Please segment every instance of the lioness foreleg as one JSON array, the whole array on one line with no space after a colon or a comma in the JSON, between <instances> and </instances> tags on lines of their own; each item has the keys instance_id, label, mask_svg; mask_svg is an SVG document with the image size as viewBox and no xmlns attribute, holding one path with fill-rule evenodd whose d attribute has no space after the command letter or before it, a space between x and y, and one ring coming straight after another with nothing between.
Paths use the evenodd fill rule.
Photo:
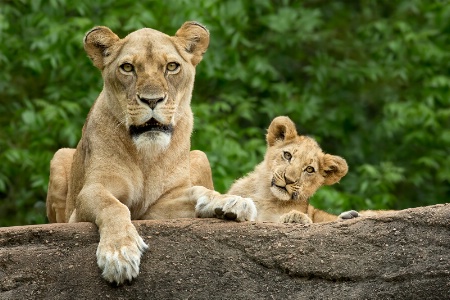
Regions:
<instances>
[{"instance_id":1,"label":"lioness foreleg","mask_svg":"<svg viewBox=\"0 0 450 300\"><path fill-rule=\"evenodd\" d=\"M201 151L197 150L192 150L190 153L190 174L191 182L193 186L202 186L207 188L214 191L214 187L212 177L212 173L209 161L205 153Z\"/></svg>"},{"instance_id":2,"label":"lioness foreleg","mask_svg":"<svg viewBox=\"0 0 450 300\"><path fill-rule=\"evenodd\" d=\"M196 217L207 218L216 217L239 221L255 221L257 213L256 207L252 199L233 195L221 194L215 191L207 189L201 186L195 186L189 189L191 199L197 199L195 210Z\"/></svg>"},{"instance_id":3,"label":"lioness foreleg","mask_svg":"<svg viewBox=\"0 0 450 300\"><path fill-rule=\"evenodd\" d=\"M98 265L102 271L102 275L107 281L121 284L126 280L130 281L138 275L141 255L148 247L140 236L131 221L130 212L127 206L122 203L109 191L102 184L92 184L84 187L78 196L78 204L74 214L83 214L83 220L74 215L69 219L76 221L88 221L93 222L98 226L100 235L100 241L96 253ZM91 200L96 198L96 202Z\"/></svg>"}]
</instances>

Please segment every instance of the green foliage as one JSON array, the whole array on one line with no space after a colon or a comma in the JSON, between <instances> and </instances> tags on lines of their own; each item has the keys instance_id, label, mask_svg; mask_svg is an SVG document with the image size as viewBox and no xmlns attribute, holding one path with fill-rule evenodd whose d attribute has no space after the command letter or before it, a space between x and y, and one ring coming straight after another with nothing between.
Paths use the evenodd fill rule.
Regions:
<instances>
[{"instance_id":1,"label":"green foliage","mask_svg":"<svg viewBox=\"0 0 450 300\"><path fill-rule=\"evenodd\" d=\"M122 36L141 27L150 27L173 34L185 20L197 20L206 25L212 34L210 47L198 69L193 101L196 122L192 148L206 151L211 162L217 190L224 192L234 180L252 169L263 157L265 149L265 130L276 115L288 115L296 122L299 132L316 137L325 151L347 158L351 170L340 184L320 190L311 200L316 206L334 212L350 209L404 208L446 202L450 195L450 6L448 1L407 0L395 1L329 1L245 0L155 1L17 0L4 2L0 7L0 121L0 226L39 223L45 222L45 202L50 160L54 152L60 147L75 147L81 133L81 128L89 109L102 87L101 76L85 55L82 44L83 34L95 25L106 25Z\"/></svg>"}]
</instances>

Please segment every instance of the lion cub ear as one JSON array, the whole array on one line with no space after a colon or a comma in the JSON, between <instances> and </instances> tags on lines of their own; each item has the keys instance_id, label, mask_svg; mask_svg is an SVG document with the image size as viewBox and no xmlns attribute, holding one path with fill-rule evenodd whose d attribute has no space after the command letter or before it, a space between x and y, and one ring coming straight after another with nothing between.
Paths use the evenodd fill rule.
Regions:
<instances>
[{"instance_id":1,"label":"lion cub ear","mask_svg":"<svg viewBox=\"0 0 450 300\"><path fill-rule=\"evenodd\" d=\"M295 125L291 119L285 116L281 116L274 118L270 125L266 137L267 145L272 146L278 141L284 142L295 139L298 136Z\"/></svg>"},{"instance_id":2,"label":"lion cub ear","mask_svg":"<svg viewBox=\"0 0 450 300\"><path fill-rule=\"evenodd\" d=\"M90 58L95 66L101 70L104 68L104 58L110 55L108 49L119 40L119 37L108 28L103 26L98 26L93 28L87 32L84 38L84 48Z\"/></svg>"},{"instance_id":3,"label":"lion cub ear","mask_svg":"<svg viewBox=\"0 0 450 300\"><path fill-rule=\"evenodd\" d=\"M345 160L341 157L329 154L325 154L322 159L320 163L320 167L322 176L324 176L325 180L324 185L331 185L339 181L343 177L347 174L348 170L348 166Z\"/></svg>"},{"instance_id":4,"label":"lion cub ear","mask_svg":"<svg viewBox=\"0 0 450 300\"><path fill-rule=\"evenodd\" d=\"M206 51L209 45L209 32L206 27L198 23L193 21L189 21L184 23L181 27L176 33L176 38L180 45L187 53L191 55L191 62L195 67L202 59L203 55Z\"/></svg>"}]
</instances>

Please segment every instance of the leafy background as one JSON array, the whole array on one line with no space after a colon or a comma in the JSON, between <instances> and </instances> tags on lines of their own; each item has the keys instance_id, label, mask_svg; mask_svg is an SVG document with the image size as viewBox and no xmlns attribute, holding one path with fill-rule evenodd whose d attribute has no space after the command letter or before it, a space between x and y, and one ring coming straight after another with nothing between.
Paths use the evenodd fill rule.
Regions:
<instances>
[{"instance_id":1,"label":"leafy background","mask_svg":"<svg viewBox=\"0 0 450 300\"><path fill-rule=\"evenodd\" d=\"M224 193L234 180L252 169L263 157L265 149L265 130L276 115L288 115L293 119L301 133L316 137L326 152L343 156L349 164L350 172L339 184L321 189L312 199L313 204L334 214L347 209L399 209L448 202L450 188L450 1L414 0L342 1L233 0L165 1L17 0L3 2L0 7L0 197L0 226L46 223L45 205L50 159L58 148L75 146L80 136L83 123L89 109L102 87L101 76L84 53L82 43L83 34L95 25L106 25L121 37L141 27L150 27L173 35L185 20L196 20L206 25L211 32L211 43L202 63L198 66L193 102L196 123L192 148L206 151L212 165L216 189Z\"/></svg>"}]
</instances>

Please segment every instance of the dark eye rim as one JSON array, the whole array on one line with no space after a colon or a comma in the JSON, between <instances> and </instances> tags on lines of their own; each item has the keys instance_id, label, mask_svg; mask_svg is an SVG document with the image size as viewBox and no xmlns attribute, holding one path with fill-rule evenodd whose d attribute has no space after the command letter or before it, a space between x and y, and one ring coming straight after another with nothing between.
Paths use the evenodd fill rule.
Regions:
<instances>
[{"instance_id":1,"label":"dark eye rim","mask_svg":"<svg viewBox=\"0 0 450 300\"><path fill-rule=\"evenodd\" d=\"M120 65L120 67L123 71L128 73L134 71L134 66L132 64L128 63L122 63L124 64ZM125 66L130 66L131 68L131 70L127 71L126 69L125 71Z\"/></svg>"},{"instance_id":2,"label":"dark eye rim","mask_svg":"<svg viewBox=\"0 0 450 300\"><path fill-rule=\"evenodd\" d=\"M311 174L312 173L316 172L315 171L315 168L311 166L307 166L305 169L306 172Z\"/></svg>"},{"instance_id":3,"label":"dark eye rim","mask_svg":"<svg viewBox=\"0 0 450 300\"><path fill-rule=\"evenodd\" d=\"M175 62L171 62L167 63L166 67L167 71L172 72L173 72L179 69L180 65L179 63ZM171 70L170 68L169 70L169 65L170 65L173 64L175 65L175 68Z\"/></svg>"},{"instance_id":4,"label":"dark eye rim","mask_svg":"<svg viewBox=\"0 0 450 300\"><path fill-rule=\"evenodd\" d=\"M284 159L288 160L289 162L292 158L292 154L291 153L287 151L283 151L283 155Z\"/></svg>"}]
</instances>

